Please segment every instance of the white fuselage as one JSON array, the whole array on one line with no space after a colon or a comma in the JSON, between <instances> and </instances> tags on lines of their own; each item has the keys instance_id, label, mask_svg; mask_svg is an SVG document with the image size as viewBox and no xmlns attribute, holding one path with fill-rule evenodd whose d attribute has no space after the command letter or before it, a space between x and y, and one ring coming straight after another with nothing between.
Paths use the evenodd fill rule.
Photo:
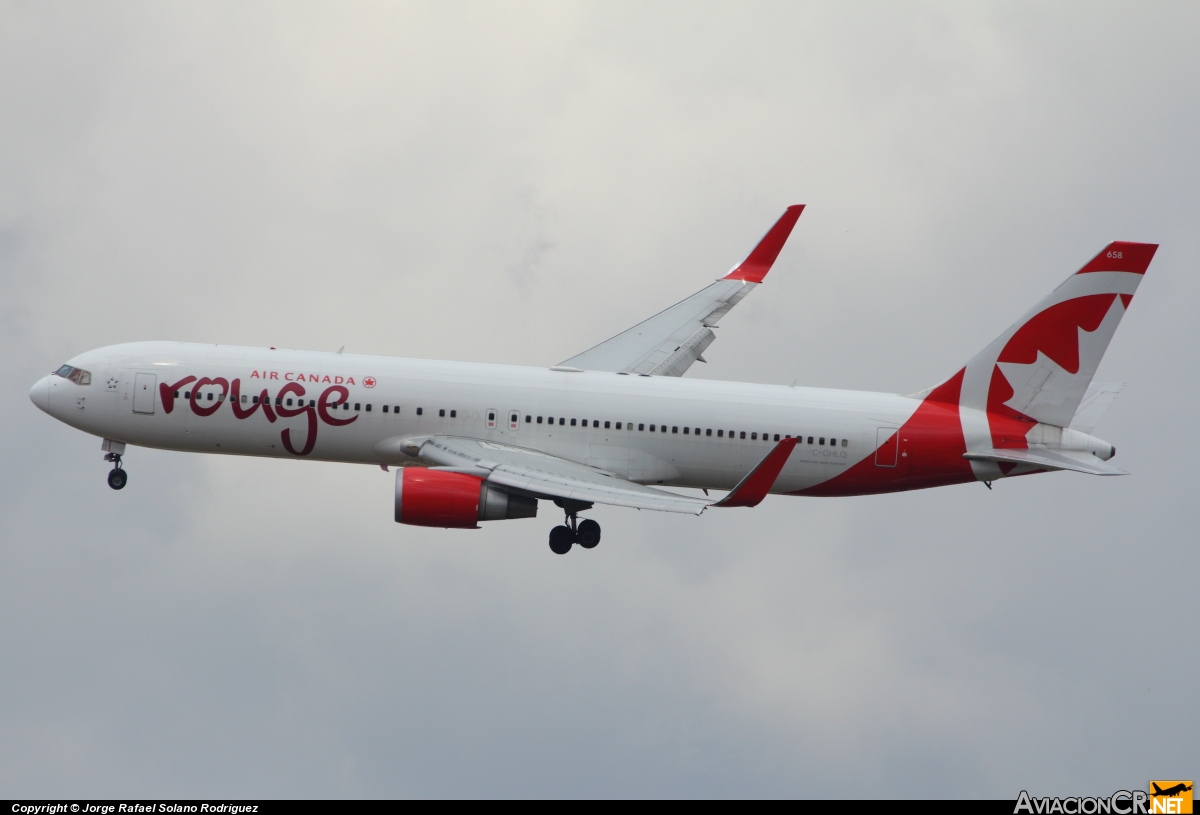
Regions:
<instances>
[{"instance_id":1,"label":"white fuselage","mask_svg":"<svg viewBox=\"0 0 1200 815\"><path fill-rule=\"evenodd\" d=\"M771 491L790 494L827 482L876 453L879 431L900 428L922 404L917 399L887 394L498 365L168 342L145 342L106 347L77 356L69 364L91 372L91 384L84 386L53 375L34 388L46 411L78 429L113 441L171 450L398 465L419 463L399 451L399 438L434 435L463 436L501 442L578 461L640 483L731 490L785 435L802 437Z\"/></svg>"}]
</instances>

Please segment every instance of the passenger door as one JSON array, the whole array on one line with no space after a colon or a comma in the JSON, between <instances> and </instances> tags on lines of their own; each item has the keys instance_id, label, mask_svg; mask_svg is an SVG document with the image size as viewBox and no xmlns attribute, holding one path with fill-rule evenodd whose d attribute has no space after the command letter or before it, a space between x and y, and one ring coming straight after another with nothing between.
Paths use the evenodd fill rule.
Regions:
<instances>
[{"instance_id":1,"label":"passenger door","mask_svg":"<svg viewBox=\"0 0 1200 815\"><path fill-rule=\"evenodd\" d=\"M154 414L156 397L156 375L149 373L137 373L135 377L132 412L142 414Z\"/></svg>"}]
</instances>

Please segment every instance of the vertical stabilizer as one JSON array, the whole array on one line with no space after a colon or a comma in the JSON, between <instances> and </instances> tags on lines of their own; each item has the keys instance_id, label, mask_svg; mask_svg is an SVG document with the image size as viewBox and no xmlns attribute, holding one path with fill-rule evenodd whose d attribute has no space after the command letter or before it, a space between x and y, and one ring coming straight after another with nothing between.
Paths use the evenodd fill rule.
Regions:
<instances>
[{"instance_id":1,"label":"vertical stabilizer","mask_svg":"<svg viewBox=\"0 0 1200 815\"><path fill-rule=\"evenodd\" d=\"M1067 427L1078 411L1102 357L1157 248L1155 244L1113 242L966 364L959 406L1003 417Z\"/></svg>"},{"instance_id":2,"label":"vertical stabilizer","mask_svg":"<svg viewBox=\"0 0 1200 815\"><path fill-rule=\"evenodd\" d=\"M1028 435L1040 426L1067 428L1077 416L1102 357L1158 247L1153 244L1114 241L1012 325L944 384L928 393L927 399L957 405L967 453L1029 448ZM1016 461L976 460L968 456L977 480L988 481L1008 474L1017 466ZM1094 411L1085 409L1079 421L1086 423L1094 417Z\"/></svg>"}]
</instances>

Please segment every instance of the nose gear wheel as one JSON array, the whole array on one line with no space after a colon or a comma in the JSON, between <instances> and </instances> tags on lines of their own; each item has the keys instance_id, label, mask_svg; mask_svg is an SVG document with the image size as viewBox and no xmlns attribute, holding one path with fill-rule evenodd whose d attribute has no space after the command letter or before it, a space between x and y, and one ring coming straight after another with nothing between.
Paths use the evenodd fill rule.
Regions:
<instances>
[{"instance_id":1,"label":"nose gear wheel","mask_svg":"<svg viewBox=\"0 0 1200 815\"><path fill-rule=\"evenodd\" d=\"M126 471L122 468L121 459L121 455L116 453L109 453L105 455L104 460L113 462L114 466L112 470L108 473L107 480L109 486L115 490L121 490L126 486L128 478Z\"/></svg>"}]
</instances>

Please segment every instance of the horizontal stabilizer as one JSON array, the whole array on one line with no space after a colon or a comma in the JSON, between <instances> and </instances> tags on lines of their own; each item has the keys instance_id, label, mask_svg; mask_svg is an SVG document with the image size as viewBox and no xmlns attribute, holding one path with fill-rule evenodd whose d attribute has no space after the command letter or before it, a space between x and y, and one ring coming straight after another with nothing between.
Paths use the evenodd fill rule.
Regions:
<instances>
[{"instance_id":1,"label":"horizontal stabilizer","mask_svg":"<svg viewBox=\"0 0 1200 815\"><path fill-rule=\"evenodd\" d=\"M1088 434L1092 433L1102 417L1123 389L1124 385L1117 383L1099 383L1093 382L1088 388L1078 409L1071 420L1069 427Z\"/></svg>"},{"instance_id":2,"label":"horizontal stabilizer","mask_svg":"<svg viewBox=\"0 0 1200 815\"><path fill-rule=\"evenodd\" d=\"M987 449L964 453L964 458L969 460L1030 465L1045 469L1074 471L1094 475L1126 475L1126 472L1085 451L1071 451L1036 449Z\"/></svg>"}]
</instances>

